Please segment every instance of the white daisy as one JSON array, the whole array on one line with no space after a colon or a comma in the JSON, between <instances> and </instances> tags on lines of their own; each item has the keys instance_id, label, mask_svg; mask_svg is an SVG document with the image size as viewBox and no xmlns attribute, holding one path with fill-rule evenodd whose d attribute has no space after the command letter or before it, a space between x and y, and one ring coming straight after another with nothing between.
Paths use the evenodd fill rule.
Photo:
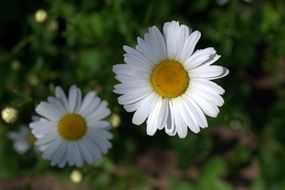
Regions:
<instances>
[{"instance_id":1,"label":"white daisy","mask_svg":"<svg viewBox=\"0 0 285 190\"><path fill-rule=\"evenodd\" d=\"M35 138L31 133L29 128L25 125L21 125L18 131L9 132L7 135L9 139L13 141L13 147L16 152L20 154L23 154L27 152L34 144Z\"/></svg>"},{"instance_id":2,"label":"white daisy","mask_svg":"<svg viewBox=\"0 0 285 190\"><path fill-rule=\"evenodd\" d=\"M218 85L211 81L225 76L229 73L228 69L220 66L211 65L221 57L216 52L214 48L209 48L193 51L201 35L199 31L192 32L191 29L184 25L179 25L178 22L173 21L163 24L163 35L159 29L155 26L149 28L149 32L144 35L144 39L138 37L135 49L124 45L125 54L124 57L125 64L114 65L113 70L116 75L115 77L120 83L115 86L114 92L122 95L118 99L119 104L124 105L124 107L129 113L135 111L132 122L137 125L141 125L147 118L147 135L153 135L159 129L165 129L166 133L173 136L177 133L180 138L184 138L187 134L188 128L195 133L200 132L200 127L204 128L208 126L205 114L212 117L216 117L219 112L219 107L223 105L224 101L220 95L224 93L224 89Z\"/></svg>"},{"instance_id":3,"label":"white daisy","mask_svg":"<svg viewBox=\"0 0 285 190\"><path fill-rule=\"evenodd\" d=\"M48 102L41 102L36 108L36 112L42 117L39 121L33 122L30 125L32 132L37 139L36 144L42 153L44 159L50 160L52 165L57 165L61 168L67 164L71 166L75 165L79 167L83 166L84 162L91 164L99 161L102 155L106 153L111 148L111 144L109 141L112 137L111 133L106 130L110 128L110 123L104 120L103 119L109 115L110 111L107 107L107 102L97 97L95 92L89 92L82 101L81 90L74 85L70 87L68 98L60 87L55 88L55 97L48 97Z\"/></svg>"}]
</instances>

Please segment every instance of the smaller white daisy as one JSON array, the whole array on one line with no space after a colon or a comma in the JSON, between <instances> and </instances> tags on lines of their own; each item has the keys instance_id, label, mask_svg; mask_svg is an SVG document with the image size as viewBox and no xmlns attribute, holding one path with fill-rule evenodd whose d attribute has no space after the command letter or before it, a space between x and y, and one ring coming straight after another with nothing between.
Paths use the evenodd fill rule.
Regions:
<instances>
[{"instance_id":1,"label":"smaller white daisy","mask_svg":"<svg viewBox=\"0 0 285 190\"><path fill-rule=\"evenodd\" d=\"M63 167L67 164L71 166L83 167L85 161L90 164L99 162L102 154L106 154L112 145L109 141L112 137L112 135L108 130L111 126L111 124L103 119L111 113L107 106L107 102L97 97L95 92L90 92L82 99L81 90L74 85L70 87L68 97L64 93L60 87L56 87L55 92L55 97L48 97L48 102L42 102L36 107L36 111L42 118L38 121L32 122L30 125L32 132L37 139L36 144L42 153L44 159L50 160L52 165L58 165L59 167Z\"/></svg>"},{"instance_id":2,"label":"smaller white daisy","mask_svg":"<svg viewBox=\"0 0 285 190\"><path fill-rule=\"evenodd\" d=\"M24 154L25 153L33 146L35 141L35 137L31 134L30 129L25 125L21 125L18 131L9 132L7 136L8 136L9 139L13 141L13 147L16 152L20 154Z\"/></svg>"}]
</instances>

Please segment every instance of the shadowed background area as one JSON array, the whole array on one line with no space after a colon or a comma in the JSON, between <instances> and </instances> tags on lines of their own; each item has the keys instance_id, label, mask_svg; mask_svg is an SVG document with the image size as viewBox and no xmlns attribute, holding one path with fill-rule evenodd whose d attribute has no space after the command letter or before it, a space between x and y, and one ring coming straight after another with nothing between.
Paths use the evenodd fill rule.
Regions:
<instances>
[{"instance_id":1,"label":"shadowed background area","mask_svg":"<svg viewBox=\"0 0 285 190\"><path fill-rule=\"evenodd\" d=\"M107 0L103 1L85 0L75 0L65 1L61 0L43 1L10 0L0 2L0 107L2 111L2 118L0 122L0 189L140 189L178 189L249 190L284 189L285 185L285 129L285 20L285 2L281 0L202 0L196 1L178 0L174 1L152 0ZM203 130L198 134L189 133L186 139L167 136L164 131L159 131L152 137L147 136L145 125L137 127L131 123L132 114L126 112L117 102L117 96L112 92L115 81L111 66L123 62L123 45L135 46L137 37L144 34L149 26L156 25L161 29L163 22L175 20L203 33L197 48L214 47L221 56L217 63L228 68L231 72L227 77L215 81L227 91L224 95L225 103L217 118L208 118L209 128ZM42 160L40 155L33 145L33 137L29 136L25 139L29 146L25 150L14 145L15 141L9 134L26 127L35 113L34 106L54 93L54 89L58 84L66 90L73 84L78 85L85 94L92 89L98 91L100 97L106 99L113 114L109 119L113 124L113 147L99 164L89 165L79 169L68 167L61 169L50 166L48 161Z\"/></svg>"}]
</instances>

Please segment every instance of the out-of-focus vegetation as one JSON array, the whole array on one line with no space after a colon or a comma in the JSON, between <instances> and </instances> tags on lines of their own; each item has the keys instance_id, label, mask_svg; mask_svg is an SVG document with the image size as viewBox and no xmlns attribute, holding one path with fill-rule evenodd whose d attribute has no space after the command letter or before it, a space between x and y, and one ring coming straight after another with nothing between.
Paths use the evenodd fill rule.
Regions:
<instances>
[{"instance_id":1,"label":"out-of-focus vegetation","mask_svg":"<svg viewBox=\"0 0 285 190\"><path fill-rule=\"evenodd\" d=\"M14 124L8 124L1 119L0 128L0 189L166 189L229 190L233 189L274 190L285 190L285 129L285 2L281 0L177 0L173 1L155 0L107 0L103 1L79 0L26 1L20 0L10 0L0 2L0 105L2 110L8 105L16 108L19 116ZM112 93L113 86L116 82L112 70L112 65L123 62L123 45L135 45L137 36L142 36L149 26L156 25L162 28L163 22L177 20L189 26L194 30L201 30L202 36L198 48L214 47L222 57L217 63L230 69L230 75L217 81L225 88L225 103L218 117L209 120L209 127L198 134L190 134L184 140L168 136L163 132L159 132L153 137L146 136L145 126L136 127L131 124L131 114L127 113L117 104L116 95ZM114 134L113 147L100 164L81 168L82 179L79 184L72 184L70 175L74 168L67 167L63 169L51 167L47 161L42 160L38 152L32 148L20 155L13 147L13 141L8 138L8 134L13 131L18 131L21 125L29 123L34 112L34 106L40 101L53 94L56 85L61 85L66 91L71 84L77 84L85 93L96 89L101 97L107 100L117 122L120 120L112 130Z\"/></svg>"}]
</instances>

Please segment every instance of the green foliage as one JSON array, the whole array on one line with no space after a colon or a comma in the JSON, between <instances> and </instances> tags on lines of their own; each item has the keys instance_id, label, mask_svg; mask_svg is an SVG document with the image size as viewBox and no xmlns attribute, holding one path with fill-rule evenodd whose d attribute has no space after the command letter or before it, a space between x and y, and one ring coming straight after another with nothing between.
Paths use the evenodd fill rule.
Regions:
<instances>
[{"instance_id":1,"label":"green foliage","mask_svg":"<svg viewBox=\"0 0 285 190\"><path fill-rule=\"evenodd\" d=\"M219 178L227 171L227 170L225 162L226 161L221 158L216 157L218 158L213 157L203 168L201 175L201 177L198 182L197 189L201 189L199 190L206 189L221 190L230 190L232 189L231 186Z\"/></svg>"},{"instance_id":2,"label":"green foliage","mask_svg":"<svg viewBox=\"0 0 285 190\"><path fill-rule=\"evenodd\" d=\"M285 74L285 2L281 0L253 0L249 1L239 0L218 1L202 0L196 1L130 0L82 1L72 0L32 1L28 3L18 0L10 0L0 2L0 107L13 106L20 111L20 117L15 124L9 125L0 120L0 186L26 176L33 178L39 175L55 175L55 183L69 181L69 176L73 168L60 169L51 167L47 161L42 160L39 154L32 150L20 156L14 151L12 142L7 138L7 134L18 129L20 125L30 123L36 104L53 94L56 86L62 86L66 91L71 84L77 84L85 93L94 89L99 91L99 96L107 100L112 111L121 116L121 125L111 130L114 134L113 147L99 165L86 166L80 170L83 175L82 184L76 187L85 186L98 189L211 189L215 190L248 189L284 189L285 149L285 134L284 130L285 122ZM115 81L111 66L123 62L123 45L135 46L137 36L142 36L149 26L156 25L161 28L163 23L172 20L177 20L202 33L202 37L197 48L214 47L222 57L217 63L230 69L230 74L224 79L216 81L227 90L224 96L225 102L217 118L209 119L209 129L204 129L198 134L188 134L187 138L182 140L159 132L153 137L146 136L145 126L136 127L131 124L132 114L126 112L117 102L117 96L112 92ZM150 163L142 168L138 158L145 160L149 159L148 150L171 151L171 158L163 168L156 168L157 160L151 159ZM47 13L47 17L41 21L35 19L35 14L40 8ZM169 155L160 154L159 162L164 162ZM27 189L25 185L17 189ZM257 163L253 168L253 160Z\"/></svg>"}]
</instances>

